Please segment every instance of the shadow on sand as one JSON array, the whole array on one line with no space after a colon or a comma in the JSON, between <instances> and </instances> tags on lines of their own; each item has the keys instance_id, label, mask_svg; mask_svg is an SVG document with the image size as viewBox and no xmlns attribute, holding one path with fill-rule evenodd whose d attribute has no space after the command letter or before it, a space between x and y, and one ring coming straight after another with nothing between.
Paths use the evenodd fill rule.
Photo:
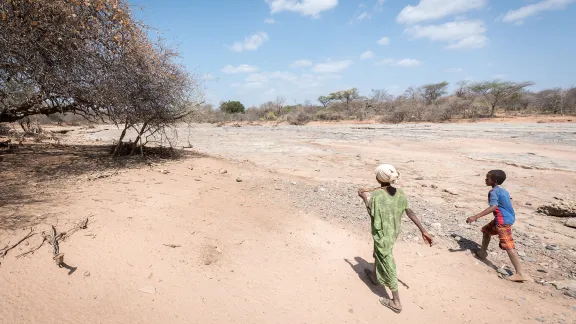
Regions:
<instances>
[{"instance_id":1,"label":"shadow on sand","mask_svg":"<svg viewBox=\"0 0 576 324\"><path fill-rule=\"evenodd\" d=\"M373 270L374 264L367 261L360 257L355 257L354 260L357 264L353 264L353 262L347 259L343 260L350 265L352 269L356 272L360 280L375 294L380 297L390 299L391 297L388 293L383 285L374 285L371 280L371 279L367 277L364 270L366 269ZM410 287L400 279L398 279L399 283L403 285L407 290Z\"/></svg>"},{"instance_id":2,"label":"shadow on sand","mask_svg":"<svg viewBox=\"0 0 576 324\"><path fill-rule=\"evenodd\" d=\"M476 252L482 247L477 243L476 242L461 236L459 236L460 240L456 242L459 244L459 249L455 249L451 248L447 249L451 252L462 252L469 251L475 258L494 270L498 270L498 267L497 267L490 261L486 259L482 259L476 256Z\"/></svg>"}]
</instances>

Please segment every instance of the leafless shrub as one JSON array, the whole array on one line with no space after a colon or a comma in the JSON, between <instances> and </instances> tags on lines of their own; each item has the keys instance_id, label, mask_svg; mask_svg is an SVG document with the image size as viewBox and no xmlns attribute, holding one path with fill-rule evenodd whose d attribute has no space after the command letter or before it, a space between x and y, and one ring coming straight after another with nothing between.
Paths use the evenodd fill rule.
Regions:
<instances>
[{"instance_id":1,"label":"leafless shrub","mask_svg":"<svg viewBox=\"0 0 576 324\"><path fill-rule=\"evenodd\" d=\"M299 112L294 112L287 115L287 121L292 125L304 125L310 122L311 118L308 114L303 111L297 111Z\"/></svg>"},{"instance_id":2,"label":"leafless shrub","mask_svg":"<svg viewBox=\"0 0 576 324\"><path fill-rule=\"evenodd\" d=\"M313 120L320 121L339 121L344 119L344 117L342 113L337 111L335 111L328 109L323 109L316 112L317 113L313 116Z\"/></svg>"}]
</instances>

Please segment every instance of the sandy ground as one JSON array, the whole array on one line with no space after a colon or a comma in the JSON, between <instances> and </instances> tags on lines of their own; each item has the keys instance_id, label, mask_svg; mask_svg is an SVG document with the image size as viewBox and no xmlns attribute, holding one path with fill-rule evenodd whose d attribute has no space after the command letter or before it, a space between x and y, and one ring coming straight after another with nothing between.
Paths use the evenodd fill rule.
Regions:
<instances>
[{"instance_id":1,"label":"sandy ground","mask_svg":"<svg viewBox=\"0 0 576 324\"><path fill-rule=\"evenodd\" d=\"M89 225L59 245L65 256L66 268L58 268L51 257L51 248L48 244L26 257L15 257L42 242L40 233L0 258L0 323L227 323L366 323L384 321L391 323L501 323L503 318L512 323L576 323L576 301L546 283L514 284L498 278L495 271L466 252L451 252L457 245L449 235L452 229L471 234L469 239L480 241L479 224L464 226L464 219L485 207L484 173L491 168L505 168L518 216L517 231L524 241L521 247L539 261L527 264L531 276L543 275L547 281L566 280L574 269L576 250L575 230L562 225L562 220L535 214L535 208L560 196L576 196L576 125L570 123L540 124L519 123L475 124L461 125L340 125L293 127L218 127L198 125L180 130L180 144L192 143L195 149L211 156L192 156L183 160L158 164L114 164L104 157L92 164L84 164L89 154L59 148L4 154L0 165L1 175L6 188L0 208L0 246L10 245L26 234L30 225L38 234L53 225L63 232L88 216ZM356 187L373 185L372 169L380 162L394 163L403 173L402 185L425 223L441 222L443 230L435 232L436 245L427 248L413 237L413 225L404 222L405 233L395 248L404 311L398 315L380 305L377 297L386 293L369 285L362 269L372 265L368 219L352 193ZM62 143L103 143L118 135L110 126L93 129L77 129L61 139ZM491 258L498 267L506 262L494 243ZM554 242L561 248L552 254L543 247ZM18 163L17 171L7 167Z\"/></svg>"}]
</instances>

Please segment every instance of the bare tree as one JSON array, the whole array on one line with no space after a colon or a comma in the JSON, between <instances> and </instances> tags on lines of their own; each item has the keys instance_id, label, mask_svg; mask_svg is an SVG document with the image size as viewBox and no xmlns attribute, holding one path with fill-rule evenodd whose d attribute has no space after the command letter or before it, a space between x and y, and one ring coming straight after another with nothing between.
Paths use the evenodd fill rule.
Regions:
<instances>
[{"instance_id":1,"label":"bare tree","mask_svg":"<svg viewBox=\"0 0 576 324\"><path fill-rule=\"evenodd\" d=\"M457 82L457 88L455 92L455 95L459 98L461 98L466 99L466 98L468 94L468 89L469 81L467 80L462 80Z\"/></svg>"},{"instance_id":2,"label":"bare tree","mask_svg":"<svg viewBox=\"0 0 576 324\"><path fill-rule=\"evenodd\" d=\"M421 90L413 87L408 87L404 93L405 98L411 101L421 101L419 100L423 97L422 96Z\"/></svg>"},{"instance_id":3,"label":"bare tree","mask_svg":"<svg viewBox=\"0 0 576 324\"><path fill-rule=\"evenodd\" d=\"M497 107L504 101L529 86L534 84L531 82L524 82L518 83L506 81L502 81L494 80L495 81L478 82L470 85L469 89L474 93L482 97L490 110L490 115L494 116Z\"/></svg>"},{"instance_id":4,"label":"bare tree","mask_svg":"<svg viewBox=\"0 0 576 324\"><path fill-rule=\"evenodd\" d=\"M552 89L546 90L541 91L536 94L537 105L543 110L547 112L551 112L554 114L564 114L564 108L566 97L567 92L560 88L556 88Z\"/></svg>"},{"instance_id":5,"label":"bare tree","mask_svg":"<svg viewBox=\"0 0 576 324\"><path fill-rule=\"evenodd\" d=\"M284 106L286 99L280 96L277 96L275 100L275 105L277 113L278 117L279 116L282 114L282 110Z\"/></svg>"}]
</instances>

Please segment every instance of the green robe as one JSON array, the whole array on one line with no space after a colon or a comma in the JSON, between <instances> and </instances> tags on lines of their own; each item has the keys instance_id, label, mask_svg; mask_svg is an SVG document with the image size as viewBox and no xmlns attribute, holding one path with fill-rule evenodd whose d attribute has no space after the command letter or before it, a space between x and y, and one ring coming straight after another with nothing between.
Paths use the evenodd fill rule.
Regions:
<instances>
[{"instance_id":1,"label":"green robe","mask_svg":"<svg viewBox=\"0 0 576 324\"><path fill-rule=\"evenodd\" d=\"M374 242L374 254L376 269L376 276L379 282L394 291L398 291L398 283L396 270L396 266L392 251L401 228L401 218L403 214L408 207L408 203L404 193L401 189L397 189L396 195L392 196L385 190L377 190L373 192L368 203L369 212L372 220L371 225L371 229Z\"/></svg>"}]
</instances>

